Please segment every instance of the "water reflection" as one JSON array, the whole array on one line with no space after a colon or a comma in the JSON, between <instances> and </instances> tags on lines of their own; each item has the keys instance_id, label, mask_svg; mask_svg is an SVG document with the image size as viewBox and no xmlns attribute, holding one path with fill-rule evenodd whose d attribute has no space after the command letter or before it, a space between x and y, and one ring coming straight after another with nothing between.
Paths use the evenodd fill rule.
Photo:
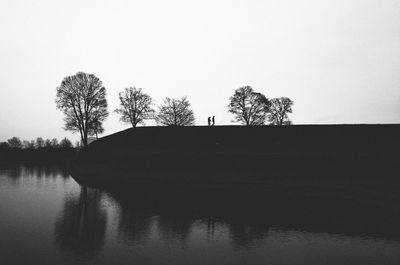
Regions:
<instances>
[{"instance_id":1,"label":"water reflection","mask_svg":"<svg viewBox=\"0 0 400 265\"><path fill-rule=\"evenodd\" d=\"M52 264L156 264L262 264L323 264L330 260L332 264L400 264L400 218L398 214L350 200L335 200L323 197L282 196L279 189L260 192L256 190L176 190L168 188L138 187L103 189L80 186L60 170L18 167L14 169L0 170L0 233L1 265L4 260L9 264L45 263ZM22 248L25 255L16 255Z\"/></svg>"},{"instance_id":2,"label":"water reflection","mask_svg":"<svg viewBox=\"0 0 400 265\"><path fill-rule=\"evenodd\" d=\"M25 165L21 165L13 167L4 167L0 168L0 175L8 177L8 183L14 185L18 185L18 183L22 178L51 179L59 178L66 179L70 177L70 174L64 169L58 167L40 166L36 166L27 164Z\"/></svg>"},{"instance_id":3,"label":"water reflection","mask_svg":"<svg viewBox=\"0 0 400 265\"><path fill-rule=\"evenodd\" d=\"M152 216L143 213L137 212L128 208L120 208L119 216L118 231L118 238L127 244L133 245L140 244L144 244L149 237L151 232L151 228L153 227L153 220Z\"/></svg>"},{"instance_id":4,"label":"water reflection","mask_svg":"<svg viewBox=\"0 0 400 265\"><path fill-rule=\"evenodd\" d=\"M118 189L108 190L107 194L115 203L119 209L119 217L118 236L128 242L140 243L149 238L152 231L156 226L159 238L165 241L184 244L190 236L194 225L199 222L205 225L202 231L209 239L214 236L217 224L221 225L227 229L226 232L236 249L248 249L262 245L267 237L271 227L278 227L283 230L296 230L320 233L340 234L363 237L372 234L381 238L400 239L400 230L396 224L400 219L399 213L390 212L353 201L324 199L305 198L297 197L285 199L271 192L262 194L254 190L247 191L241 190L239 194L231 191L191 191L179 190L141 189L137 187L130 189Z\"/></svg>"},{"instance_id":5,"label":"water reflection","mask_svg":"<svg viewBox=\"0 0 400 265\"><path fill-rule=\"evenodd\" d=\"M249 249L261 246L268 234L270 226L260 226L262 225L255 226L251 226L240 224L229 224L229 235L234 244L235 249L240 249L249 250Z\"/></svg>"},{"instance_id":6,"label":"water reflection","mask_svg":"<svg viewBox=\"0 0 400 265\"><path fill-rule=\"evenodd\" d=\"M96 189L90 189L82 186L78 197L68 197L65 201L62 213L55 223L55 237L57 245L64 251L69 252L73 255L93 255L100 250L103 245L106 231L107 217L105 210L101 208L101 200L102 196L100 191Z\"/></svg>"},{"instance_id":7,"label":"water reflection","mask_svg":"<svg viewBox=\"0 0 400 265\"><path fill-rule=\"evenodd\" d=\"M158 219L158 229L161 239L167 242L184 244L186 241L191 231L191 227L194 221L188 216L182 215L161 215Z\"/></svg>"}]
</instances>

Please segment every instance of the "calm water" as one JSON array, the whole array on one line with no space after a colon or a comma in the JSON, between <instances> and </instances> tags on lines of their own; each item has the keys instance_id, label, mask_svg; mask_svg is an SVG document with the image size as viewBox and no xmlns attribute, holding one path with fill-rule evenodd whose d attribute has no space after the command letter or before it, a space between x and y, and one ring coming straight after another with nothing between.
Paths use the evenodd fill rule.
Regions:
<instances>
[{"instance_id":1,"label":"calm water","mask_svg":"<svg viewBox=\"0 0 400 265\"><path fill-rule=\"evenodd\" d=\"M53 168L19 166L0 170L0 265L23 264L364 264L400 264L400 240L371 232L346 230L333 232L331 228L317 227L312 229L293 228L296 220L290 220L284 224L269 224L254 217L246 218L247 213L236 212L234 216L211 211L205 216L197 205L192 207L169 207L160 200L155 199L150 203L144 203L145 196L122 197L102 190L82 187L67 174L61 170ZM269 211L261 207L258 211Z\"/></svg>"}]
</instances>

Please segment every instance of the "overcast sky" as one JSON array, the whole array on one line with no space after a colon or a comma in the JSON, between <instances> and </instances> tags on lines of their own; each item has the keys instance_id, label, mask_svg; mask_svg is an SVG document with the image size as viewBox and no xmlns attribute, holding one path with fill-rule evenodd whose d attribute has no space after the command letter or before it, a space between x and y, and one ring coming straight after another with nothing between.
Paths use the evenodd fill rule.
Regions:
<instances>
[{"instance_id":1,"label":"overcast sky","mask_svg":"<svg viewBox=\"0 0 400 265\"><path fill-rule=\"evenodd\" d=\"M223 0L180 1L176 0L110 1L0 0L0 142L15 135L25 139L67 137L75 140L79 137L63 130L63 115L55 106L55 93L63 78L81 71L97 75L106 87L110 113L105 125L106 135L127 128L112 111L118 107L118 91L130 86L140 87L155 99L157 105L166 97L188 96L195 114L197 125L204 125L208 116L215 115L217 125L232 123L233 116L227 112L229 98L237 88L247 85L271 98L283 96L290 97L295 103L291 117L294 124L353 123L400 123L400 0Z\"/></svg>"}]
</instances>

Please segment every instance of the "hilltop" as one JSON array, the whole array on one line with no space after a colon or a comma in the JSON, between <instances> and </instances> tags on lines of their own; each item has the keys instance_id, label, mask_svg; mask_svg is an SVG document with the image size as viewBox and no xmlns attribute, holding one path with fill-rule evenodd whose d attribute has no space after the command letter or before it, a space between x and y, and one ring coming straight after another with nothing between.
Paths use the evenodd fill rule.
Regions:
<instances>
[{"instance_id":1,"label":"hilltop","mask_svg":"<svg viewBox=\"0 0 400 265\"><path fill-rule=\"evenodd\" d=\"M327 153L332 152L349 151L353 153L371 153L379 151L386 152L392 152L398 149L400 141L400 125L293 125L291 126L223 126L155 127L142 127L132 128L101 138L89 146L87 151L109 151L114 150L135 152L169 152L183 151L192 153L202 151L224 152L253 151L263 153L280 152L300 152L304 153L317 152Z\"/></svg>"}]
</instances>

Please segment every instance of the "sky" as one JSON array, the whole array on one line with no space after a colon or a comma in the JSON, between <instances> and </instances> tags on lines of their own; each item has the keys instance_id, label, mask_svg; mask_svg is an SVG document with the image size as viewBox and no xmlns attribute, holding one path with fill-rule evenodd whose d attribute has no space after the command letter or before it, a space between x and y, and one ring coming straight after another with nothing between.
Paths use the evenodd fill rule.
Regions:
<instances>
[{"instance_id":1,"label":"sky","mask_svg":"<svg viewBox=\"0 0 400 265\"><path fill-rule=\"evenodd\" d=\"M197 125L206 125L208 116L216 115L216 125L233 124L234 117L226 109L234 89L248 85L270 98L287 96L294 101L293 112L290 117L294 124L391 123L400 123L400 0L200 0L149 0L137 1L71 0L65 1L47 0L0 0L0 142L14 136L29 140L37 137L78 139L78 135L63 130L63 114L56 109L55 100L56 90L63 78L81 71L94 74L100 78L106 88L110 114L105 124L105 135L130 127L120 122L118 114L113 112L119 105L118 92L127 87L140 87L155 100L156 107L167 97L179 98L186 95L192 105Z\"/></svg>"}]
</instances>

